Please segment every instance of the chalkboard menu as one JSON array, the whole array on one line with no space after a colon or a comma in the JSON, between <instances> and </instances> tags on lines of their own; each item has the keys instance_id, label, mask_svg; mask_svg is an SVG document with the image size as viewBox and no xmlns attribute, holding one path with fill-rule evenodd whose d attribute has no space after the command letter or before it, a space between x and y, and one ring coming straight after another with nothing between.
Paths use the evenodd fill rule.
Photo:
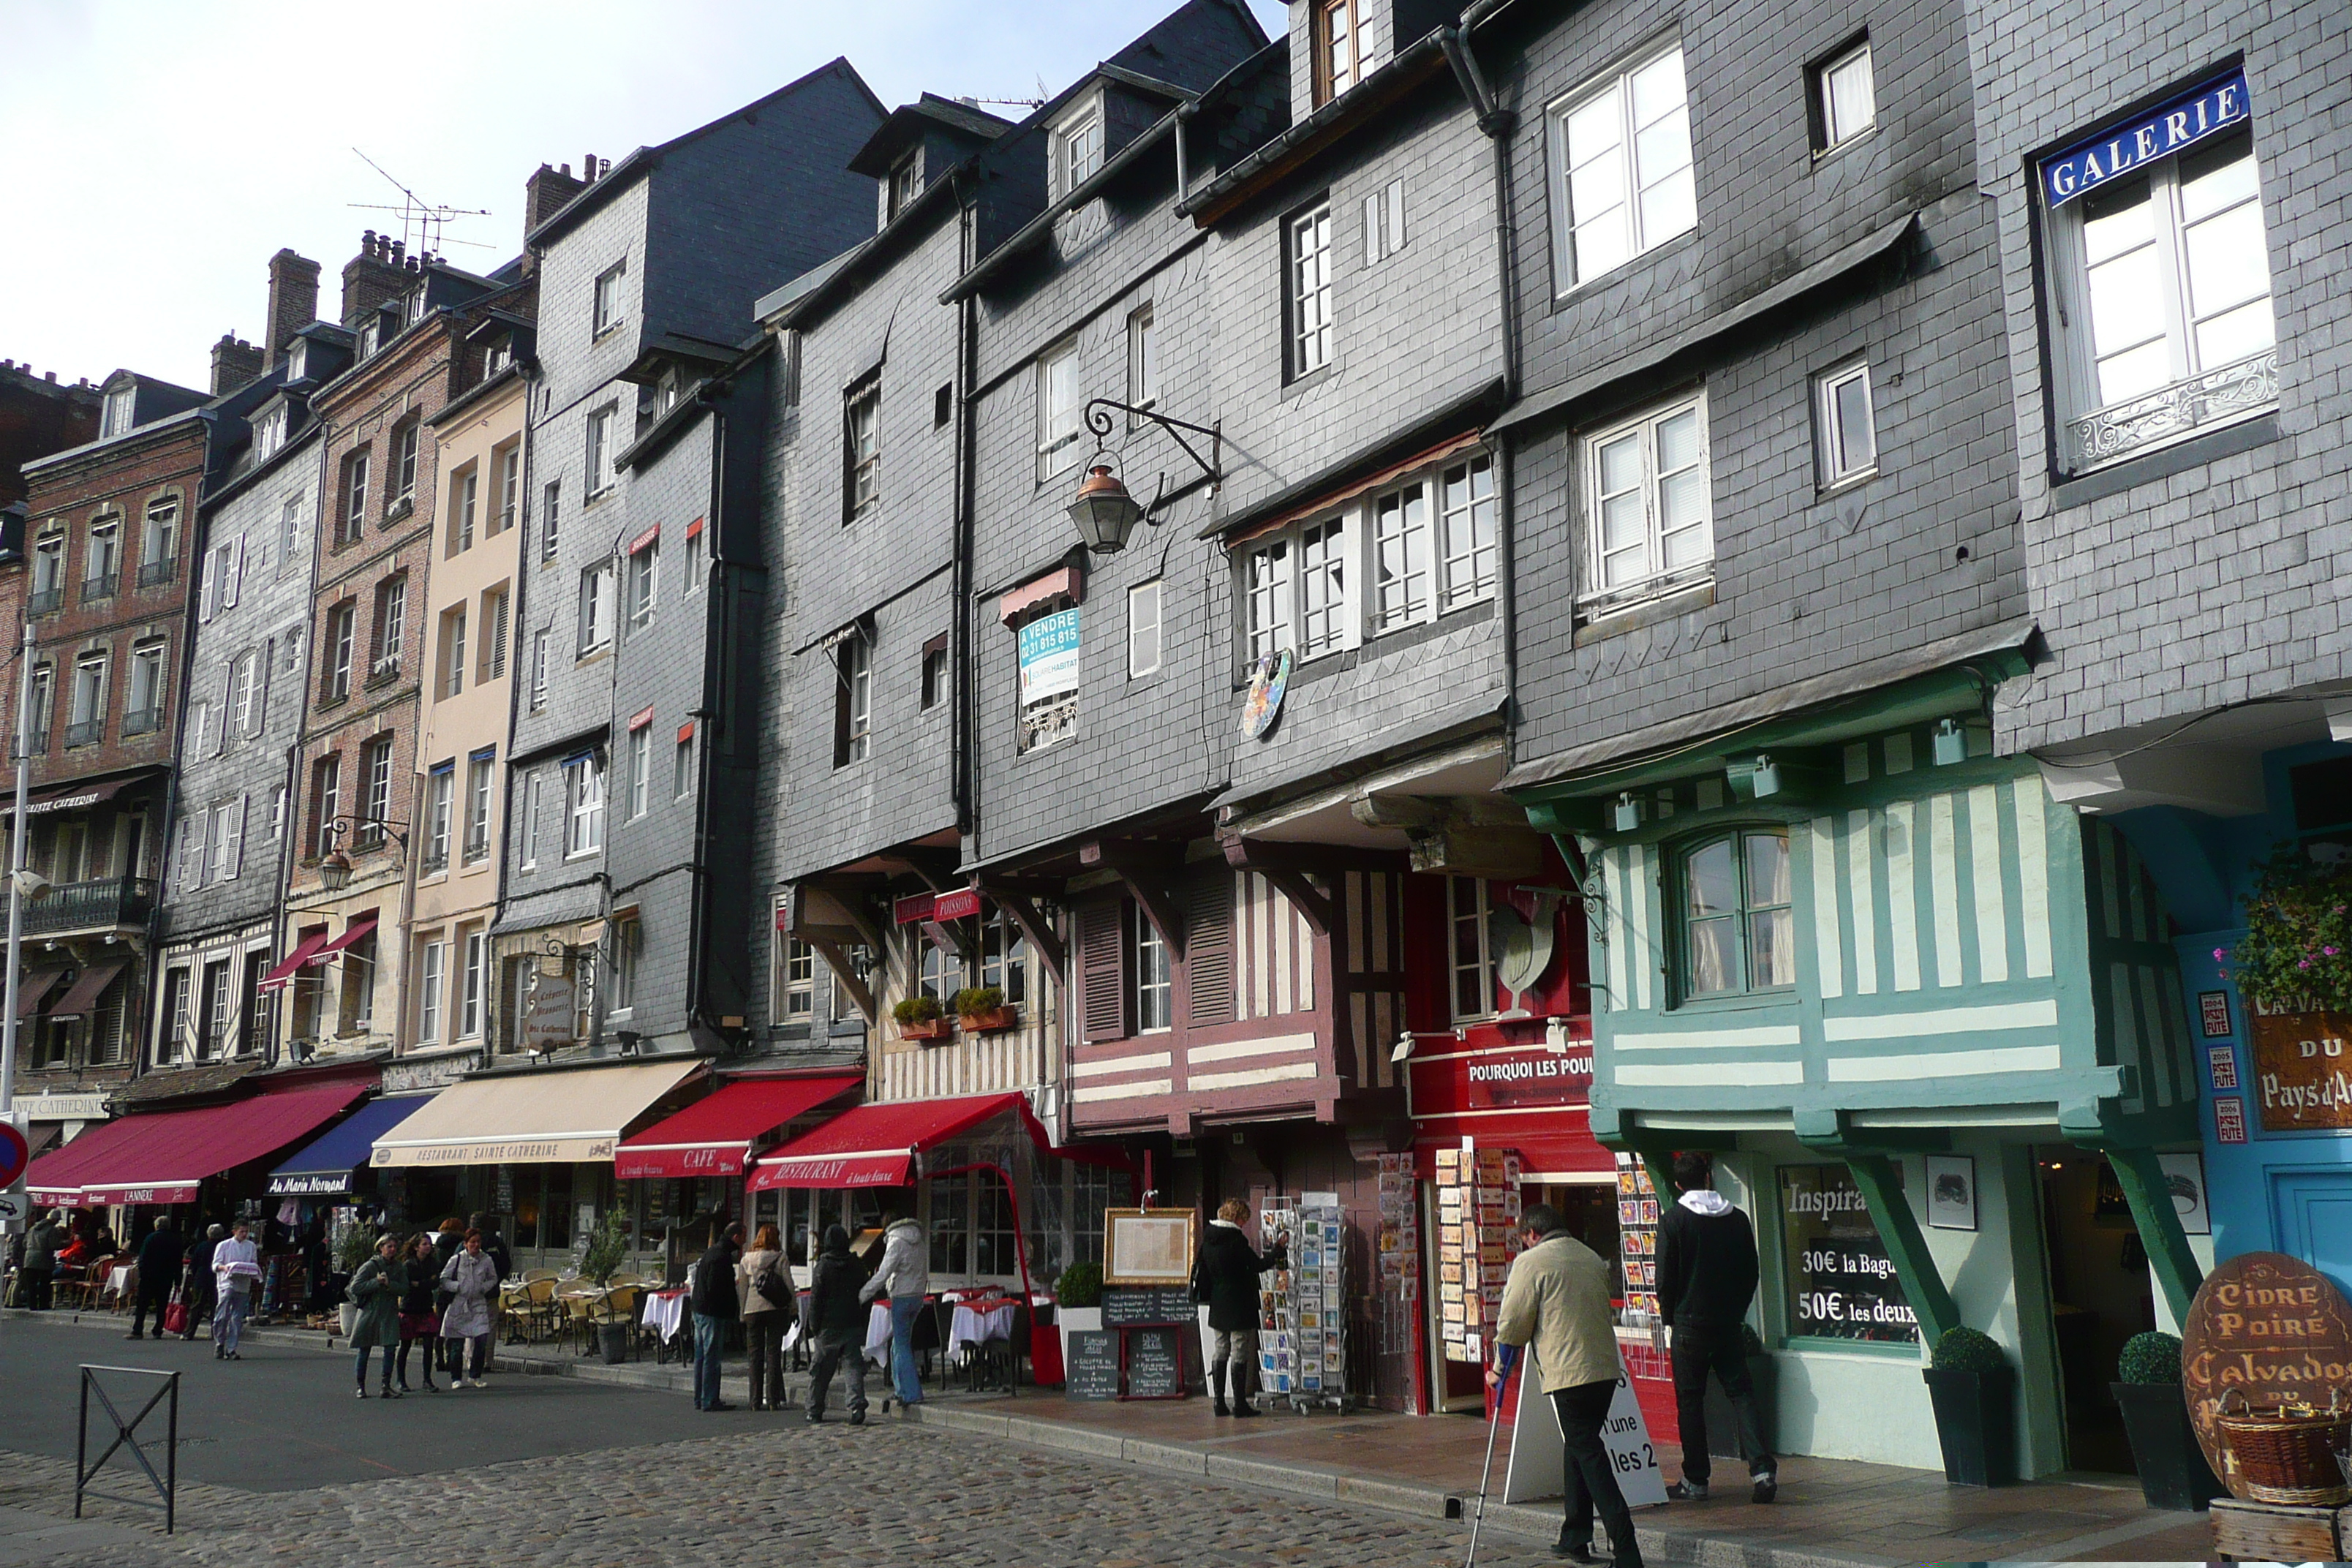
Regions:
<instances>
[{"instance_id":1,"label":"chalkboard menu","mask_svg":"<svg viewBox=\"0 0 2352 1568\"><path fill-rule=\"evenodd\" d=\"M1105 1327L1140 1325L1185 1324L1196 1321L1197 1312L1187 1289L1179 1287L1106 1288L1100 1302Z\"/></svg>"},{"instance_id":2,"label":"chalkboard menu","mask_svg":"<svg viewBox=\"0 0 2352 1568\"><path fill-rule=\"evenodd\" d=\"M1071 1400L1109 1401L1119 1397L1119 1332L1105 1330L1078 1330L1068 1333L1065 1394Z\"/></svg>"},{"instance_id":3,"label":"chalkboard menu","mask_svg":"<svg viewBox=\"0 0 2352 1568\"><path fill-rule=\"evenodd\" d=\"M1181 1398L1185 1391L1182 1373L1181 1330L1174 1328L1144 1328L1127 1331L1126 1397L1132 1399Z\"/></svg>"}]
</instances>

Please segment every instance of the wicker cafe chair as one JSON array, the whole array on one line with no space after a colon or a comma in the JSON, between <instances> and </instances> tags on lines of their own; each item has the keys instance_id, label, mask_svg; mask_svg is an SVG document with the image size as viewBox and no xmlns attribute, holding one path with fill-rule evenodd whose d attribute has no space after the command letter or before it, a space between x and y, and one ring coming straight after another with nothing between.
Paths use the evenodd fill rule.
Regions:
<instances>
[{"instance_id":1,"label":"wicker cafe chair","mask_svg":"<svg viewBox=\"0 0 2352 1568\"><path fill-rule=\"evenodd\" d=\"M509 1344L529 1343L532 1336L532 1326L529 1283L506 1282L501 1284L499 1295L499 1326L503 1342Z\"/></svg>"},{"instance_id":2,"label":"wicker cafe chair","mask_svg":"<svg viewBox=\"0 0 2352 1568\"><path fill-rule=\"evenodd\" d=\"M104 1290L117 1258L112 1254L92 1259L78 1275L60 1277L55 1284L55 1293L62 1301L70 1303L77 1310L94 1310L102 1303Z\"/></svg>"},{"instance_id":3,"label":"wicker cafe chair","mask_svg":"<svg viewBox=\"0 0 2352 1568\"><path fill-rule=\"evenodd\" d=\"M636 1284L616 1284L605 1291L602 1298L592 1303L588 1314L588 1334L592 1347L600 1349L601 1331L605 1326L619 1325L632 1331L629 1337L634 1339L642 1292Z\"/></svg>"}]
</instances>

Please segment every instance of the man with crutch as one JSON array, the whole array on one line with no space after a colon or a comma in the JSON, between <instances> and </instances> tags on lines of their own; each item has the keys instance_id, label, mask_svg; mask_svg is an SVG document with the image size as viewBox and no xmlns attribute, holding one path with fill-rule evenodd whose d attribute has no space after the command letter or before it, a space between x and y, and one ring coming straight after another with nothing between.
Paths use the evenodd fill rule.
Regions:
<instances>
[{"instance_id":1,"label":"man with crutch","mask_svg":"<svg viewBox=\"0 0 2352 1568\"><path fill-rule=\"evenodd\" d=\"M1584 1565L1610 1562L1591 1551L1596 1515L1609 1540L1615 1568L1643 1568L1633 1521L1601 1435L1621 1373L1610 1299L1611 1266L1566 1230L1557 1210L1540 1203L1526 1208L1521 1224L1523 1249L1507 1277L1496 1333L1496 1357L1486 1379L1498 1393L1523 1347L1533 1344L1545 1395L1551 1401L1563 1437L1564 1521L1552 1554ZM1522 1388L1521 1408L1525 1412L1529 1390Z\"/></svg>"}]
</instances>

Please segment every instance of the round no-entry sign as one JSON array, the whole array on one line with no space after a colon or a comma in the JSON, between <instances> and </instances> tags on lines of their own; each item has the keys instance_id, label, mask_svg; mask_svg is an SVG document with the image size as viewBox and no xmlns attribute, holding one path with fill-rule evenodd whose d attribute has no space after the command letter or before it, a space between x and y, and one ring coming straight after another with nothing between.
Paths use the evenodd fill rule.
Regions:
<instances>
[{"instance_id":1,"label":"round no-entry sign","mask_svg":"<svg viewBox=\"0 0 2352 1568\"><path fill-rule=\"evenodd\" d=\"M0 1188L11 1186L23 1175L29 1162L29 1146L22 1131L9 1122L0 1121Z\"/></svg>"}]
</instances>

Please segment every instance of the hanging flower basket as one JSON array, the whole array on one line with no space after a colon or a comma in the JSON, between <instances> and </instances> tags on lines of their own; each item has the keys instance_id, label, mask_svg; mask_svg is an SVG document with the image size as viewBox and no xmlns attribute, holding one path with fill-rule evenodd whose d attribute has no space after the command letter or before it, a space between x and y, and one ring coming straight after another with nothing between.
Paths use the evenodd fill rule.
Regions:
<instances>
[{"instance_id":1,"label":"hanging flower basket","mask_svg":"<svg viewBox=\"0 0 2352 1568\"><path fill-rule=\"evenodd\" d=\"M2222 972L2250 1003L2269 1012L2352 1012L2352 864L2322 865L2300 846L2283 846L2261 868L2256 889L2246 903L2247 934L2231 949L2214 949L2214 957L2231 966Z\"/></svg>"}]
</instances>

